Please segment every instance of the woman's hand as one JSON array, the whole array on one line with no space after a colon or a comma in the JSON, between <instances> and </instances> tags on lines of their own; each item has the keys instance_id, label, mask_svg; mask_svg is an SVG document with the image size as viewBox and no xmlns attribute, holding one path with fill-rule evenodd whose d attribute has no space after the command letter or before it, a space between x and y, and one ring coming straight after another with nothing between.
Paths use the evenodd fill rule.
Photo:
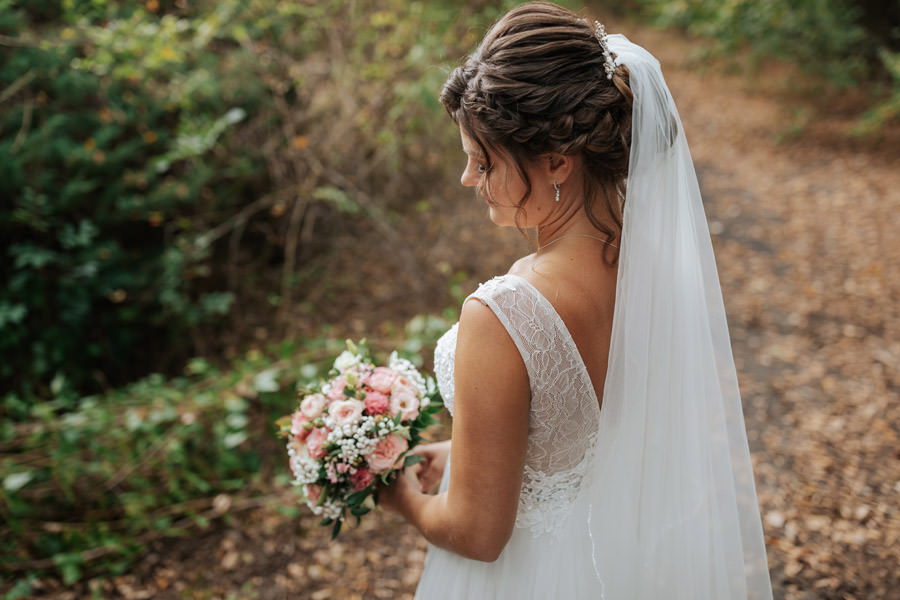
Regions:
<instances>
[{"instance_id":1,"label":"woman's hand","mask_svg":"<svg viewBox=\"0 0 900 600\"><path fill-rule=\"evenodd\" d=\"M422 456L424 460L400 471L395 481L389 486L380 485L378 493L378 505L388 511L403 515L403 508L410 496L433 491L441 479L450 450L450 440L440 442L420 445L412 450L411 454Z\"/></svg>"},{"instance_id":2,"label":"woman's hand","mask_svg":"<svg viewBox=\"0 0 900 600\"><path fill-rule=\"evenodd\" d=\"M397 478L389 485L378 484L378 506L389 512L405 516L405 509L411 496L422 494L421 485L416 473L417 464L403 469L398 474Z\"/></svg>"},{"instance_id":3,"label":"woman's hand","mask_svg":"<svg viewBox=\"0 0 900 600\"><path fill-rule=\"evenodd\" d=\"M425 459L412 466L413 472L417 475L420 486L422 492L434 492L441 481L446 465L450 450L450 440L420 445L412 450L411 454L421 456Z\"/></svg>"}]
</instances>

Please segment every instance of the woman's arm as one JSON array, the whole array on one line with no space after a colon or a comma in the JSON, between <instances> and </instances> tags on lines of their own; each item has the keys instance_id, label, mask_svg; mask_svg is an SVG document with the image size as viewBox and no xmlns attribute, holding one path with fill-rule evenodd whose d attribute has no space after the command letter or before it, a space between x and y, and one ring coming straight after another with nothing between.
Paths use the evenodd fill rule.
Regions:
<instances>
[{"instance_id":1,"label":"woman's arm","mask_svg":"<svg viewBox=\"0 0 900 600\"><path fill-rule=\"evenodd\" d=\"M516 346L503 326L491 310L479 301L469 301L464 304L460 320L454 366L455 385L452 448L450 459L451 477L447 491L434 496L421 493L415 474L410 469L393 485L380 493L379 503L389 510L397 512L418 528L431 543L469 558L486 561L494 561L508 542L514 526L523 472L527 439L530 395L527 371Z\"/></svg>"}]
</instances>

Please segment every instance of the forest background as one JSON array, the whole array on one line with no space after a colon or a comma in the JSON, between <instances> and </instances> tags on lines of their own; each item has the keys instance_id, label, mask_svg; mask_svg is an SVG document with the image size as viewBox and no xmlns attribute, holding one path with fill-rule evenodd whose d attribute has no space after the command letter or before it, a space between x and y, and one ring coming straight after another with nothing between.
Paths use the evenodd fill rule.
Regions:
<instances>
[{"instance_id":1,"label":"forest background","mask_svg":"<svg viewBox=\"0 0 900 600\"><path fill-rule=\"evenodd\" d=\"M322 375L346 338L367 338L377 351L399 348L428 368L434 340L455 320L460 301L477 282L506 269L510 258L530 248L516 233L491 230L456 185L461 158L457 131L435 99L441 83L494 19L515 3L499 0L412 2L146 0L143 4L101 0L0 0L0 416L0 590L6 599L36 596L138 597L150 579L176 597L280 597L242 586L221 593L213 584L159 584L160 574L143 565L166 544L244 524L241 516L261 511L277 521L301 522L272 422L293 407L296 386ZM896 156L900 100L900 4L830 0L633 0L586 10L634 28L658 27L688 41L682 63L699 72L736 72L746 87L763 88L785 108L771 138L782 146L832 143L858 155ZM862 564L824 560L799 542L779 547L779 537L792 523L784 498L762 494L776 597L898 597L897 537L865 537L893 516L886 498L900 493L896 451L880 449L886 471L857 491L873 500L830 510L862 525ZM861 402L896 408L898 347L871 351L879 382ZM738 301L728 307L739 338L766 319ZM895 321L865 321L856 337L890 341ZM776 387L759 392L770 420L788 395ZM857 389L872 373L837 373L839 381ZM360 535L389 537L402 526L387 522ZM741 386L754 397L755 370L748 366ZM713 225L718 250L727 252L728 233ZM897 421L888 419L883 439L897 440ZM832 523L797 519L804 532ZM710 213L734 214L735 207L716 203ZM294 535L318 540L305 524ZM880 204L897 207L896 190ZM753 456L772 459L759 444ZM896 286L878 291L896 299Z\"/></svg>"}]
</instances>

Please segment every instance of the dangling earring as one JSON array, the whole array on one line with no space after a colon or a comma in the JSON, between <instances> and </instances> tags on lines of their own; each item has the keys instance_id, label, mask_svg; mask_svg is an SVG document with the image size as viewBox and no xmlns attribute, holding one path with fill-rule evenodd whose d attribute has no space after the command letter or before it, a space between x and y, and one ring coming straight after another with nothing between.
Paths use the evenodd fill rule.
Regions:
<instances>
[{"instance_id":1,"label":"dangling earring","mask_svg":"<svg viewBox=\"0 0 900 600\"><path fill-rule=\"evenodd\" d=\"M553 186L555 190L555 202L559 202L560 200L560 187L557 182L558 181L554 180L553 185Z\"/></svg>"}]
</instances>

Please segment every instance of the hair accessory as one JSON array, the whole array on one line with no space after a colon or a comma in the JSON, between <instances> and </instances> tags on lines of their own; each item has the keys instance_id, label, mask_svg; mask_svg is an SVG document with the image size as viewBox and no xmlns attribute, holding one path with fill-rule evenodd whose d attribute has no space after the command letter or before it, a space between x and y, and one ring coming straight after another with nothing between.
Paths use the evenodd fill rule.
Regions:
<instances>
[{"instance_id":1,"label":"hair accessory","mask_svg":"<svg viewBox=\"0 0 900 600\"><path fill-rule=\"evenodd\" d=\"M616 66L608 45L608 37L603 24L598 21L594 21L594 35L600 46L604 56L604 69L608 79L612 79Z\"/></svg>"},{"instance_id":2,"label":"hair accessory","mask_svg":"<svg viewBox=\"0 0 900 600\"><path fill-rule=\"evenodd\" d=\"M555 190L555 202L559 202L560 200L560 187L557 182L558 181L554 180L553 185L553 186Z\"/></svg>"}]
</instances>

